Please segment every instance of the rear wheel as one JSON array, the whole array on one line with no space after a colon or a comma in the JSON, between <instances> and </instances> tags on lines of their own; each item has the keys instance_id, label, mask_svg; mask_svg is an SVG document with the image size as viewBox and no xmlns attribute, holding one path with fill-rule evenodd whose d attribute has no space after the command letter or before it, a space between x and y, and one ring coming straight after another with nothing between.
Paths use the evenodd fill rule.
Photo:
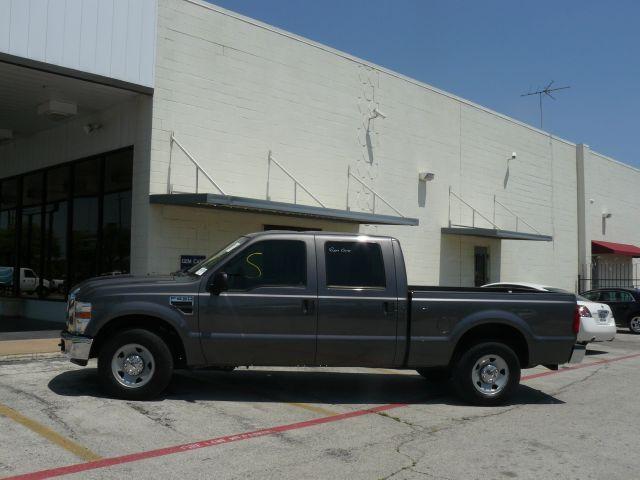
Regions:
<instances>
[{"instance_id":1,"label":"rear wheel","mask_svg":"<svg viewBox=\"0 0 640 480\"><path fill-rule=\"evenodd\" d=\"M640 314L637 313L632 315L629 321L629 329L632 333L636 334L640 334Z\"/></svg>"},{"instance_id":2,"label":"rear wheel","mask_svg":"<svg viewBox=\"0 0 640 480\"><path fill-rule=\"evenodd\" d=\"M427 380L435 383L440 382L444 382L448 381L451 377L451 370L447 367L428 367L426 368L420 368L416 369L417 373L419 374Z\"/></svg>"},{"instance_id":3,"label":"rear wheel","mask_svg":"<svg viewBox=\"0 0 640 480\"><path fill-rule=\"evenodd\" d=\"M157 335L147 330L141 329L132 329L120 332L105 343L98 356L98 370L103 389L111 396L131 400L143 400L155 397L165 389L171 378L173 370L173 356L167 344Z\"/></svg>"},{"instance_id":4,"label":"rear wheel","mask_svg":"<svg viewBox=\"0 0 640 480\"><path fill-rule=\"evenodd\" d=\"M453 378L455 389L462 398L472 404L490 406L502 404L508 399L520 382L520 365L517 355L509 346L498 342L485 342L474 345L461 355L455 366L453 373Z\"/></svg>"}]
</instances>

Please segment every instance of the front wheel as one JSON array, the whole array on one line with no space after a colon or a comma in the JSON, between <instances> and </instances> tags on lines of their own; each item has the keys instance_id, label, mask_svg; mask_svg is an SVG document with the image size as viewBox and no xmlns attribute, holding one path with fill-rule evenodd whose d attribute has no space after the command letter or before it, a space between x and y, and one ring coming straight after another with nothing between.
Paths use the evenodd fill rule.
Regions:
<instances>
[{"instance_id":1,"label":"front wheel","mask_svg":"<svg viewBox=\"0 0 640 480\"><path fill-rule=\"evenodd\" d=\"M477 405L492 406L504 403L513 392L519 383L521 371L518 358L512 349L503 343L493 342L486 342L474 345L462 354L455 366L453 374L454 385L458 393L464 400Z\"/></svg>"},{"instance_id":2,"label":"front wheel","mask_svg":"<svg viewBox=\"0 0 640 480\"><path fill-rule=\"evenodd\" d=\"M640 314L633 314L630 319L629 322L629 329L632 333L636 334L640 334Z\"/></svg>"},{"instance_id":3,"label":"front wheel","mask_svg":"<svg viewBox=\"0 0 640 480\"><path fill-rule=\"evenodd\" d=\"M143 329L133 329L120 332L105 343L98 356L98 372L101 379L102 386L106 393L114 397L130 400L145 400L155 397L165 389L171 378L173 370L173 356L168 346L158 335Z\"/></svg>"}]
</instances>

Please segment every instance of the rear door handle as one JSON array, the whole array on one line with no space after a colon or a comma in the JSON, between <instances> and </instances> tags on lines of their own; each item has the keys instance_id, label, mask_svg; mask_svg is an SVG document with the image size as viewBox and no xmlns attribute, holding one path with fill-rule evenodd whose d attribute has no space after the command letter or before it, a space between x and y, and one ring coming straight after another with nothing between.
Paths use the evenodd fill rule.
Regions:
<instances>
[{"instance_id":1,"label":"rear door handle","mask_svg":"<svg viewBox=\"0 0 640 480\"><path fill-rule=\"evenodd\" d=\"M302 302L302 312L305 316L306 315L313 312L314 306L314 300L310 299L303 299Z\"/></svg>"}]
</instances>

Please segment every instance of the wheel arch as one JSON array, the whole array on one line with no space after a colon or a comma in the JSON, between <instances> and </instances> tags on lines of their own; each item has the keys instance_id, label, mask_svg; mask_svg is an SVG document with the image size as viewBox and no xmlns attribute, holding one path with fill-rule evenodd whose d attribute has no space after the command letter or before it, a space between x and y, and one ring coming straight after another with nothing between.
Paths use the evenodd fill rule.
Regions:
<instances>
[{"instance_id":1,"label":"wheel arch","mask_svg":"<svg viewBox=\"0 0 640 480\"><path fill-rule=\"evenodd\" d=\"M521 330L513 325L498 321L487 321L487 322L475 325L469 328L459 336L450 359L450 365L453 365L462 354L474 345L483 342L488 342L493 341L503 343L511 348L517 356L522 368L529 366L530 358L530 350L527 338Z\"/></svg>"},{"instance_id":2,"label":"wheel arch","mask_svg":"<svg viewBox=\"0 0 640 480\"><path fill-rule=\"evenodd\" d=\"M121 331L138 328L146 330L156 334L167 344L173 355L174 364L177 368L186 366L186 353L184 343L180 335L173 325L165 320L151 315L129 314L131 315L124 315L113 318L103 325L95 336L91 347L90 358L94 358L98 356L101 349L105 342L114 335Z\"/></svg>"}]
</instances>

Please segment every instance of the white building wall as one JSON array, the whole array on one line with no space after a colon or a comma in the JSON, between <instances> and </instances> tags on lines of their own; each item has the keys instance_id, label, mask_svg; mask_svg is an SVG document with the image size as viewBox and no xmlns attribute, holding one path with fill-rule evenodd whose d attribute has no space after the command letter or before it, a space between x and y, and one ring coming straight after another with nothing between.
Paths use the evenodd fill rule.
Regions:
<instances>
[{"instance_id":1,"label":"white building wall","mask_svg":"<svg viewBox=\"0 0 640 480\"><path fill-rule=\"evenodd\" d=\"M361 226L360 231L398 236L404 247L410 283L468 283L473 276L473 246L489 244L498 257L492 257L493 282L501 279L537 281L574 289L577 269L577 246L575 146L501 115L352 57L203 3L186 0L160 0L158 22L158 52L154 100L150 192L166 194L169 183L178 191L194 191L194 167L174 148L169 182L170 137L172 131L228 194L265 199L268 150L330 208L346 208L347 166L406 216L419 218L419 227ZM486 216L493 220L494 196L543 233L555 236L553 242L507 241L499 243L458 238L444 240L439 230L449 224L449 210L454 223L471 223L471 210L449 199L449 187ZM160 238L179 224L189 232L183 240L197 238L197 228L206 223L212 249L226 242L226 235L216 236L217 212L184 213L172 220L158 207L153 207L151 237ZM165 247L151 239L150 255L172 259L151 261L160 272L174 265L182 249L177 243ZM292 202L293 185L277 172L271 181L271 199ZM372 197L352 182L350 208L365 211L371 208ZM515 229L513 216L496 211L496 222L504 229ZM236 213L239 223L234 232L250 231L260 226ZM435 180L424 185L418 182L418 171L435 172ZM367 121L375 107L388 117ZM377 202L376 213L394 213ZM508 161L515 150L518 159Z\"/></svg>"},{"instance_id":2,"label":"white building wall","mask_svg":"<svg viewBox=\"0 0 640 480\"><path fill-rule=\"evenodd\" d=\"M132 273L146 273L148 256L146 253L148 212L150 131L152 98L145 95L136 95L130 100L88 116L75 118L54 128L39 132L31 136L17 138L13 142L0 146L0 179L133 145L134 151L132 206L132 234L131 265ZM86 123L99 123L103 127L88 136L83 128Z\"/></svg>"},{"instance_id":3,"label":"white building wall","mask_svg":"<svg viewBox=\"0 0 640 480\"><path fill-rule=\"evenodd\" d=\"M584 162L585 182L585 213L586 237L587 241L596 240L640 245L640 170L612 159L593 151L586 147ZM606 212L610 213L612 217L603 220L602 214Z\"/></svg>"},{"instance_id":4,"label":"white building wall","mask_svg":"<svg viewBox=\"0 0 640 480\"><path fill-rule=\"evenodd\" d=\"M100 75L153 88L155 54L157 0L0 0L0 52L15 56Z\"/></svg>"},{"instance_id":5,"label":"white building wall","mask_svg":"<svg viewBox=\"0 0 640 480\"><path fill-rule=\"evenodd\" d=\"M640 259L635 259L625 256L607 254L598 256L597 267L592 270L591 241L598 240L640 246L640 179L640 170L593 151L586 145L579 145L578 170L584 179L584 186L577 199L582 211L580 218L583 223L581 227L584 232L581 236L580 272L586 279L598 277L600 286L608 284L617 286L624 285L637 285L640 281ZM585 280L583 289L593 284ZM610 214L610 218L603 218L603 214Z\"/></svg>"}]
</instances>

